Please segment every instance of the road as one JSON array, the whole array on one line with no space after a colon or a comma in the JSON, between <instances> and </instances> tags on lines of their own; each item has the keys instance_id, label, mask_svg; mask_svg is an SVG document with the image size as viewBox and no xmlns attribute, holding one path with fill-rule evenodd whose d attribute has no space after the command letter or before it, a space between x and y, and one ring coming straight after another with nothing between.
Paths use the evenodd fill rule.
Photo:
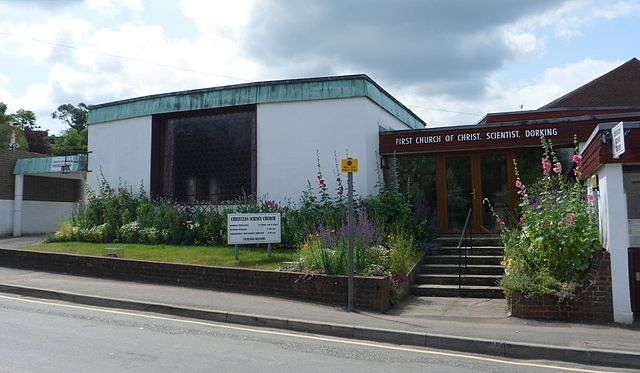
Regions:
<instances>
[{"instance_id":1,"label":"road","mask_svg":"<svg viewBox=\"0 0 640 373\"><path fill-rule=\"evenodd\" d=\"M0 372L7 372L279 372L540 372L571 371L625 371L545 361L512 360L385 344L287 332L273 329L263 329L169 317L152 314L91 307L0 294Z\"/></svg>"}]
</instances>

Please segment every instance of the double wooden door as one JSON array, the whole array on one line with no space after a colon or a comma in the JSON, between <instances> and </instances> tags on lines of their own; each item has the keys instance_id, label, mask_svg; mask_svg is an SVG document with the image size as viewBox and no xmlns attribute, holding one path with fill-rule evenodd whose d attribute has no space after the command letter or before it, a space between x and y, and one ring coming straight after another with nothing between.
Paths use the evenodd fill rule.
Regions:
<instances>
[{"instance_id":1,"label":"double wooden door","mask_svg":"<svg viewBox=\"0 0 640 373\"><path fill-rule=\"evenodd\" d=\"M492 233L496 231L496 220L488 204L482 202L487 199L495 211L503 219L508 220L510 213L510 207L515 199L513 195L515 178L513 170L513 165L509 163L513 156L510 151L500 152L465 154L452 153L439 155L437 160L438 200L438 205L441 233L458 233L463 230L468 212L472 211L469 227L476 233Z\"/></svg>"}]
</instances>

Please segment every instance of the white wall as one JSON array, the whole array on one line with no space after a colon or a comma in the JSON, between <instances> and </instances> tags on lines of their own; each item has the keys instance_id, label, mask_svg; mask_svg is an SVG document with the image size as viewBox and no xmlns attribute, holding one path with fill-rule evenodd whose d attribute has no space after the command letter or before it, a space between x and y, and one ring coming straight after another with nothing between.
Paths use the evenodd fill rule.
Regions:
<instances>
[{"instance_id":1,"label":"white wall","mask_svg":"<svg viewBox=\"0 0 640 373\"><path fill-rule=\"evenodd\" d=\"M74 210L78 204L71 202L54 202L32 201L23 201L22 220L22 234L36 234L53 232L57 230L61 222L70 219ZM0 200L0 236L5 235L11 235L13 232L13 200Z\"/></svg>"},{"instance_id":2,"label":"white wall","mask_svg":"<svg viewBox=\"0 0 640 373\"><path fill-rule=\"evenodd\" d=\"M149 193L150 185L151 161L151 116L147 116L117 121L108 122L89 125L88 139L89 159L89 169L93 171L87 174L87 184L96 191L99 186L99 179L101 171L112 187L118 187L119 183L132 187L134 191L138 190L142 182L147 193Z\"/></svg>"},{"instance_id":3,"label":"white wall","mask_svg":"<svg viewBox=\"0 0 640 373\"><path fill-rule=\"evenodd\" d=\"M610 254L611 258L611 266L614 321L621 323L633 323L633 314L631 309L629 275L628 270L628 254L629 242L626 197L623 185L622 164L606 164L596 171L599 179L600 193L598 198L599 212L600 237L603 245Z\"/></svg>"},{"instance_id":4,"label":"white wall","mask_svg":"<svg viewBox=\"0 0 640 373\"><path fill-rule=\"evenodd\" d=\"M4 200L0 199L0 236L13 233L13 200Z\"/></svg>"},{"instance_id":5,"label":"white wall","mask_svg":"<svg viewBox=\"0 0 640 373\"><path fill-rule=\"evenodd\" d=\"M359 160L359 172L353 176L357 194L364 195L374 193L377 179L376 169L380 167L377 153L379 149L379 126L396 129L408 127L366 98L351 98L349 99L309 101L285 103L261 104L257 106L257 192L259 197L266 196L274 201L284 202L288 196L296 203L307 186L307 180L311 181L313 188L317 191L317 165L316 155L318 150L320 157L320 164L329 190L335 195L336 184L334 151L339 162L348 155ZM346 173L342 177L346 188Z\"/></svg>"}]
</instances>

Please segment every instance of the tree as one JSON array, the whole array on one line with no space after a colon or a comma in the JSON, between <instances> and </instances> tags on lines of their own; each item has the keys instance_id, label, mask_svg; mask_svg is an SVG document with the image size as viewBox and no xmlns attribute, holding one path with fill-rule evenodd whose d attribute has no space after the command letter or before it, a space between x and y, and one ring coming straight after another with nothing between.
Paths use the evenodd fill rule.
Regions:
<instances>
[{"instance_id":1,"label":"tree","mask_svg":"<svg viewBox=\"0 0 640 373\"><path fill-rule=\"evenodd\" d=\"M59 119L70 127L59 136L50 136L47 138L52 146L54 154L60 155L87 151L87 124L88 106L83 103L79 103L77 107L72 104L63 104L59 106L56 111L51 114L53 119Z\"/></svg>"},{"instance_id":2,"label":"tree","mask_svg":"<svg viewBox=\"0 0 640 373\"><path fill-rule=\"evenodd\" d=\"M15 114L7 114L7 105L0 101L0 149L8 149L10 144L13 133L15 133L17 142L20 150L28 150L28 144L23 132L19 128L15 128L11 125L15 122Z\"/></svg>"},{"instance_id":3,"label":"tree","mask_svg":"<svg viewBox=\"0 0 640 373\"><path fill-rule=\"evenodd\" d=\"M26 128L30 128L34 130L39 128L36 123L36 115L34 112L27 110L20 109L15 113L13 115L13 119L14 123L18 125L22 131Z\"/></svg>"},{"instance_id":4,"label":"tree","mask_svg":"<svg viewBox=\"0 0 640 373\"><path fill-rule=\"evenodd\" d=\"M29 126L24 128L24 131L23 131L27 141L29 151L37 153L46 154L50 154L52 151L51 146L48 140L48 130L43 130L33 129L38 127Z\"/></svg>"},{"instance_id":5,"label":"tree","mask_svg":"<svg viewBox=\"0 0 640 373\"><path fill-rule=\"evenodd\" d=\"M59 106L56 111L51 114L52 119L58 119L62 121L67 124L70 128L74 129L79 133L86 129L87 125L87 119L88 109L87 105L83 103L79 103L77 107L72 104L64 104Z\"/></svg>"},{"instance_id":6,"label":"tree","mask_svg":"<svg viewBox=\"0 0 640 373\"><path fill-rule=\"evenodd\" d=\"M78 153L87 151L87 129L79 132L74 128L70 128L59 136L50 136L46 139L51 143L54 155L64 155Z\"/></svg>"}]
</instances>

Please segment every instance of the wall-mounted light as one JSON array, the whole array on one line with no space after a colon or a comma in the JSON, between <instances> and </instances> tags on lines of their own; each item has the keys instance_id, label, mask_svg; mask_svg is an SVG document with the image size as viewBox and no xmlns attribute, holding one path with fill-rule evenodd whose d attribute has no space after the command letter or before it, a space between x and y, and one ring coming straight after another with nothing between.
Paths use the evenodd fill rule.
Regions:
<instances>
[{"instance_id":1,"label":"wall-mounted light","mask_svg":"<svg viewBox=\"0 0 640 373\"><path fill-rule=\"evenodd\" d=\"M592 175L590 179L590 182L592 190L597 191L599 190L599 180L598 175Z\"/></svg>"}]
</instances>

